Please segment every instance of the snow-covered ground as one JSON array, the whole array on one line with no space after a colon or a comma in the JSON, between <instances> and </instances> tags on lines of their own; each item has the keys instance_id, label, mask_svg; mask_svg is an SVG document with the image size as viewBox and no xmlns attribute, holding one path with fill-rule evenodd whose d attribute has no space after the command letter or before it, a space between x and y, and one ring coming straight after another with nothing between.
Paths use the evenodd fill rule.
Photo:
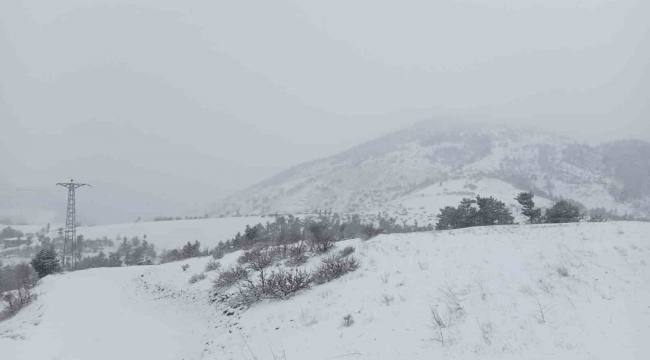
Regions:
<instances>
[{"instance_id":1,"label":"snow-covered ground","mask_svg":"<svg viewBox=\"0 0 650 360\"><path fill-rule=\"evenodd\" d=\"M104 251L115 251L123 237L130 239L137 236L141 239L146 235L146 240L156 246L157 250L178 248L189 242L200 241L203 246L214 247L221 241L225 241L232 238L239 232L243 232L247 224L253 226L259 223L264 224L268 221L275 221L271 218L255 217L230 217L228 218L217 218L193 220L161 221L117 224L97 226L82 226L77 228L77 234L83 235L85 239L100 239L104 237L114 240L115 244L114 248L104 249ZM27 233L35 233L46 227L43 225L10 225L15 229ZM30 260L26 258L19 258L6 256L0 247L0 259L5 265ZM58 237L57 230L60 225L53 225L48 235L52 238ZM0 225L0 229L5 229L6 225ZM86 255L93 255L91 252Z\"/></svg>"},{"instance_id":2,"label":"snow-covered ground","mask_svg":"<svg viewBox=\"0 0 650 360\"><path fill-rule=\"evenodd\" d=\"M354 246L362 265L359 270L333 282L304 291L288 301L265 301L247 309L232 311L209 301L209 291L215 272L208 273L208 279L189 285L189 276L202 271L209 257L156 266L90 270L47 277L37 288L40 298L13 318L0 324L0 353L3 360L170 359L374 359L378 360L451 358L464 359L648 359L650 353L650 223L616 222L554 225L502 226L402 235L382 235L369 241L352 240L339 243L337 247ZM434 308L447 327L438 328L431 317ZM224 267L234 262L239 254L233 253L220 260ZM350 314L355 323L344 327L343 317ZM185 262L191 266L186 272L180 268ZM313 266L316 258L305 266Z\"/></svg>"}]
</instances>

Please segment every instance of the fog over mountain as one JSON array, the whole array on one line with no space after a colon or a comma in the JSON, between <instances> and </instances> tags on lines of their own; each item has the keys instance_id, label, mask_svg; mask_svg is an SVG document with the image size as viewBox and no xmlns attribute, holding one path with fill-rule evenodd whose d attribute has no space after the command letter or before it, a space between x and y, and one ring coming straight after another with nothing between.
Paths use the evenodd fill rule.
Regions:
<instances>
[{"instance_id":1,"label":"fog over mountain","mask_svg":"<svg viewBox=\"0 0 650 360\"><path fill-rule=\"evenodd\" d=\"M411 126L424 119L462 119L490 125L531 126L590 144L589 154L626 153L631 147L609 144L606 152L596 144L630 138L650 141L650 26L647 21L650 3L641 0L547 1L493 0L417 2L408 4L390 1L321 2L275 1L210 2L73 0L62 2L12 0L0 2L0 180L0 218L31 222L60 221L65 209L65 189L53 185L73 178L94 185L78 195L79 219L85 223L121 222L161 215L179 215L202 212L208 205L301 163L327 157ZM631 170L617 168L621 160L616 156L605 168L621 175Z\"/></svg>"}]
</instances>

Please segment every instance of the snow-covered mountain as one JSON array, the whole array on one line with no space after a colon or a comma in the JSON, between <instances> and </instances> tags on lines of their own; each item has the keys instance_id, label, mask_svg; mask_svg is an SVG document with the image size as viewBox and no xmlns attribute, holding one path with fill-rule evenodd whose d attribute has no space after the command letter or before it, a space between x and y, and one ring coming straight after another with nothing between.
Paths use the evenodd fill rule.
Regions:
<instances>
[{"instance_id":1,"label":"snow-covered mountain","mask_svg":"<svg viewBox=\"0 0 650 360\"><path fill-rule=\"evenodd\" d=\"M582 203L586 209L602 208L615 214L650 218L650 143L634 140L620 141L594 146L579 143L565 137L529 129L500 126L487 126L476 123L445 120L430 120L369 142L334 156L293 167L257 185L233 195L212 206L211 212L216 215L242 214L305 213L317 209L344 212L375 213L380 212L407 219L431 220L441 207L455 205L461 198L478 194L485 196L492 195L513 206L516 194L523 190L533 190L538 198L537 202L543 206L560 197L568 198Z\"/></svg>"}]
</instances>

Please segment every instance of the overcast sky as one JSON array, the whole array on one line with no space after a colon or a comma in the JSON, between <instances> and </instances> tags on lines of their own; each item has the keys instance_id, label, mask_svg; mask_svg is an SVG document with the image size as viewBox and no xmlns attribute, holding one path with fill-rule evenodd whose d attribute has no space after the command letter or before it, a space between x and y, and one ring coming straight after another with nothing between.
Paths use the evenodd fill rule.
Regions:
<instances>
[{"instance_id":1,"label":"overcast sky","mask_svg":"<svg viewBox=\"0 0 650 360\"><path fill-rule=\"evenodd\" d=\"M51 185L74 178L96 186L80 194L81 205L96 208L86 221L109 222L198 208L232 192L258 182L291 165L332 154L429 117L474 115L498 122L537 125L589 142L633 137L650 140L650 1L634 0L315 1L227 1L105 0L28 1L2 0L0 6L0 199L7 204L25 196L49 198L47 208L60 208L65 191ZM13 212L26 205L15 204Z\"/></svg>"}]
</instances>

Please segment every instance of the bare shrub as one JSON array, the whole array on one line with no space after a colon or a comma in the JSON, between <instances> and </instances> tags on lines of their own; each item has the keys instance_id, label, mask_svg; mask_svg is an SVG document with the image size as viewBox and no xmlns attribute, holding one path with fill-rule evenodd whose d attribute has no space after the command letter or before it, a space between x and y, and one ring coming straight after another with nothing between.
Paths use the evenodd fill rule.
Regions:
<instances>
[{"instance_id":1,"label":"bare shrub","mask_svg":"<svg viewBox=\"0 0 650 360\"><path fill-rule=\"evenodd\" d=\"M350 255L355 252L355 248L351 246L348 246L346 247L340 251L341 256L346 256Z\"/></svg>"},{"instance_id":2,"label":"bare shrub","mask_svg":"<svg viewBox=\"0 0 650 360\"><path fill-rule=\"evenodd\" d=\"M562 277L568 277L569 275L568 269L564 266L558 266L556 269L557 273Z\"/></svg>"},{"instance_id":3,"label":"bare shrub","mask_svg":"<svg viewBox=\"0 0 650 360\"><path fill-rule=\"evenodd\" d=\"M289 259L287 263L288 266L299 266L303 264L308 260L307 249L303 242L291 246L289 246L287 251Z\"/></svg>"},{"instance_id":4,"label":"bare shrub","mask_svg":"<svg viewBox=\"0 0 650 360\"><path fill-rule=\"evenodd\" d=\"M238 258L238 263L245 265L252 270L259 271L268 267L272 265L273 261L272 257L270 253L267 249L255 249L253 250L247 251Z\"/></svg>"},{"instance_id":5,"label":"bare shrub","mask_svg":"<svg viewBox=\"0 0 650 360\"><path fill-rule=\"evenodd\" d=\"M217 247L212 252L212 257L216 260L223 258L225 254L225 252L224 250Z\"/></svg>"},{"instance_id":6,"label":"bare shrub","mask_svg":"<svg viewBox=\"0 0 650 360\"><path fill-rule=\"evenodd\" d=\"M300 290L308 288L311 282L311 276L308 272L297 269L289 270L280 269L271 273L266 281L265 288L263 289L265 294L274 299L286 299L294 295Z\"/></svg>"},{"instance_id":7,"label":"bare shrub","mask_svg":"<svg viewBox=\"0 0 650 360\"><path fill-rule=\"evenodd\" d=\"M353 316L351 314L347 314L347 315L343 317L343 320L342 325L346 327L349 327L353 325L355 321L354 320Z\"/></svg>"},{"instance_id":8,"label":"bare shrub","mask_svg":"<svg viewBox=\"0 0 650 360\"><path fill-rule=\"evenodd\" d=\"M313 281L317 284L322 284L338 278L348 273L356 270L359 266L358 260L353 256L343 256L339 253L335 253L328 255L322 259L320 264L313 273Z\"/></svg>"},{"instance_id":9,"label":"bare shrub","mask_svg":"<svg viewBox=\"0 0 650 360\"><path fill-rule=\"evenodd\" d=\"M199 274L195 274L190 277L189 282L191 284L193 284L197 282L205 279L206 277L207 276L203 273Z\"/></svg>"},{"instance_id":10,"label":"bare shrub","mask_svg":"<svg viewBox=\"0 0 650 360\"><path fill-rule=\"evenodd\" d=\"M220 269L221 265L219 262L212 260L211 260L206 264L205 268L205 272L209 272L214 271Z\"/></svg>"},{"instance_id":11,"label":"bare shrub","mask_svg":"<svg viewBox=\"0 0 650 360\"><path fill-rule=\"evenodd\" d=\"M383 233L385 231L382 229L374 226L374 224L368 224L370 225L365 225L362 230L362 234L363 240L369 240Z\"/></svg>"},{"instance_id":12,"label":"bare shrub","mask_svg":"<svg viewBox=\"0 0 650 360\"><path fill-rule=\"evenodd\" d=\"M432 326L436 331L434 336L434 340L438 342L443 346L445 345L445 339L443 329L447 328L447 324L443 318L438 312L436 308L431 308L431 318Z\"/></svg>"},{"instance_id":13,"label":"bare shrub","mask_svg":"<svg viewBox=\"0 0 650 360\"><path fill-rule=\"evenodd\" d=\"M418 267L419 265L420 270L428 270L429 266L429 263L425 262L418 262Z\"/></svg>"},{"instance_id":14,"label":"bare shrub","mask_svg":"<svg viewBox=\"0 0 650 360\"><path fill-rule=\"evenodd\" d=\"M182 270L185 271L191 266L189 264L185 264L183 265L182 266Z\"/></svg>"},{"instance_id":15,"label":"bare shrub","mask_svg":"<svg viewBox=\"0 0 650 360\"><path fill-rule=\"evenodd\" d=\"M10 318L19 312L23 308L37 298L36 294L32 293L31 288L20 288L12 291L8 291L0 295L0 301L4 306L3 310L0 313L0 321Z\"/></svg>"},{"instance_id":16,"label":"bare shrub","mask_svg":"<svg viewBox=\"0 0 650 360\"><path fill-rule=\"evenodd\" d=\"M236 284L240 281L246 279L248 276L247 270L241 266L235 266L219 272L218 276L214 282L214 287L217 289L224 289Z\"/></svg>"},{"instance_id":17,"label":"bare shrub","mask_svg":"<svg viewBox=\"0 0 650 360\"><path fill-rule=\"evenodd\" d=\"M311 246L312 250L317 254L323 254L327 252L333 248L335 244L334 238L328 230L327 225L320 223L316 224L309 225L309 231L311 235Z\"/></svg>"},{"instance_id":18,"label":"bare shrub","mask_svg":"<svg viewBox=\"0 0 650 360\"><path fill-rule=\"evenodd\" d=\"M0 321L12 317L21 309L33 301L37 296L31 292L36 283L38 278L38 275L30 265L26 263L20 263L14 269L10 280L11 284L14 289L0 294L0 302L4 305L3 309L0 313Z\"/></svg>"}]
</instances>

